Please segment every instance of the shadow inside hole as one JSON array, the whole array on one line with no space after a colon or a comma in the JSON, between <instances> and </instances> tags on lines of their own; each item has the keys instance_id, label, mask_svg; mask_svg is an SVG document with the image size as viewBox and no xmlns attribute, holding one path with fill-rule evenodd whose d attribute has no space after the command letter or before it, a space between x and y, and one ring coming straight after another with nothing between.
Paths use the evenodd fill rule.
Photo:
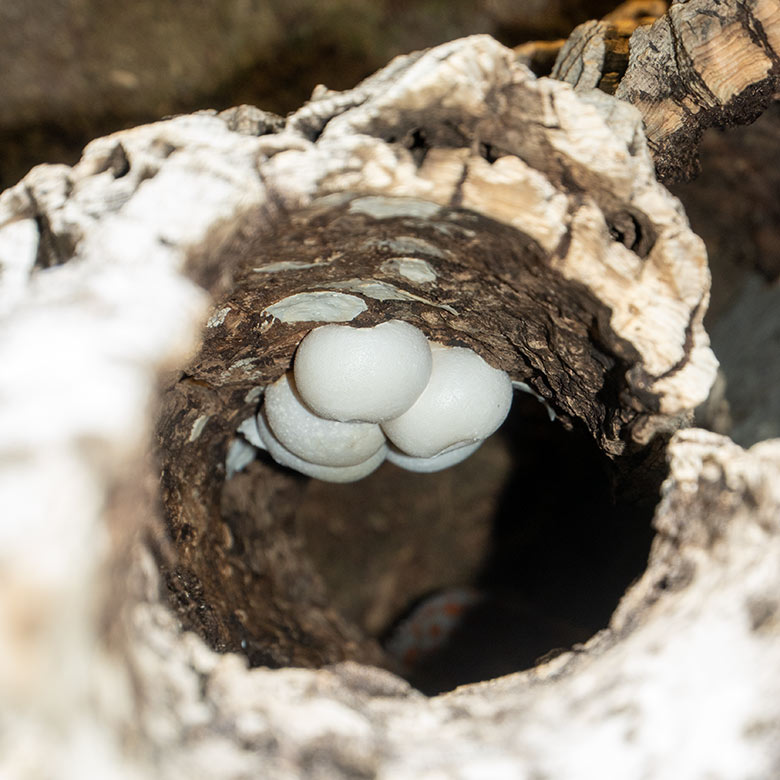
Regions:
<instances>
[{"instance_id":1,"label":"shadow inside hole","mask_svg":"<svg viewBox=\"0 0 780 780\"><path fill-rule=\"evenodd\" d=\"M474 584L482 599L466 611L444 644L413 667L407 677L419 690L432 695L468 683L488 679L535 666L538 661L586 640L605 626L626 589L645 569L653 534L651 522L663 473L642 484L639 494L616 483L614 468L585 431L566 431L559 425L551 424L535 400L516 395L512 410L499 435L509 443L513 467L493 521L491 550Z\"/></svg>"},{"instance_id":2,"label":"shadow inside hole","mask_svg":"<svg viewBox=\"0 0 780 780\"><path fill-rule=\"evenodd\" d=\"M406 473L388 464L364 481L343 487L310 481L299 517L310 552L339 609L371 635L382 637L387 648L396 651L396 666L415 687L430 695L534 666L540 658L584 641L606 624L628 585L644 571L652 538L651 519L662 474L636 495L616 484L613 466L584 431L567 431L551 421L538 401L518 392L505 425L472 458L447 471L432 475ZM443 630L440 621L420 620L420 606L430 594L457 598L464 586L476 595ZM397 651L409 642L398 642L399 631L428 640L427 632L440 634L437 649L411 653L416 662L406 666Z\"/></svg>"}]
</instances>

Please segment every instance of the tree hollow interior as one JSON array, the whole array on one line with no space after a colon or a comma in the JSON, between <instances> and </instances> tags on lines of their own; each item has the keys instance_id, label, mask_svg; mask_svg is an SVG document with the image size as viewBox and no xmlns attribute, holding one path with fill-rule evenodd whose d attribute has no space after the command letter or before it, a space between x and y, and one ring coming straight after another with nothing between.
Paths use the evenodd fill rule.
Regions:
<instances>
[{"instance_id":1,"label":"tree hollow interior","mask_svg":"<svg viewBox=\"0 0 780 780\"><path fill-rule=\"evenodd\" d=\"M325 580L330 596L341 612L370 635L386 637L393 625L429 594L460 586L474 587L482 600L465 612L449 640L406 673L413 684L428 694L531 667L540 659L584 641L605 625L626 588L644 569L649 551L654 497L623 499L611 465L583 431L568 432L548 418L544 408L532 397L516 392L512 411L503 428L467 461L436 474L411 474L388 464L369 477L349 486L310 481L297 514L308 553Z\"/></svg>"},{"instance_id":2,"label":"tree hollow interior","mask_svg":"<svg viewBox=\"0 0 780 780\"><path fill-rule=\"evenodd\" d=\"M434 208L436 216L410 216L418 201L378 199L394 215L366 213L365 201L341 198L305 212L275 218L251 213L227 241L209 249L191 267L230 269L213 284L216 303L199 354L164 396L158 428L162 466L162 500L171 546L160 560L171 601L184 625L198 632L214 649L244 654L252 666L321 666L347 660L398 668L381 642L422 598L452 587L475 587L481 604L465 616L444 653L403 673L429 693L532 666L540 657L582 641L604 626L627 586L645 569L652 534L650 524L662 475L656 446L618 457L618 435L644 405L625 388L627 368L638 360L634 348L611 332L609 310L581 285L567 281L550 266L541 247L525 234L465 210ZM551 422L543 405L530 395L516 391L512 412L501 430L461 465L435 474L409 474L388 463L357 484L331 485L304 478L261 455L236 474L226 473L226 459L240 425L259 408L261 390L289 368L296 346L312 326L311 321L279 321L270 305L299 300L298 294L345 289L369 302L351 322L362 328L397 317L419 327L429 340L472 348L486 360L550 399L561 419ZM400 281L398 267L417 272Z\"/></svg>"},{"instance_id":3,"label":"tree hollow interior","mask_svg":"<svg viewBox=\"0 0 780 780\"><path fill-rule=\"evenodd\" d=\"M545 408L533 397L517 391L509 418L475 455L453 468L433 474L413 474L386 463L376 473L356 483L339 485L310 480L276 465L265 455L225 483L221 500L224 540L195 533L173 517L173 540L182 556L166 570L170 593L185 623L217 648L245 654L252 665L323 665L348 658L385 666L402 674L428 695L534 666L539 660L584 641L605 625L626 588L645 569L652 533L650 523L661 475L640 488L617 477L618 471L583 429L568 430L549 420ZM463 586L476 589L482 601L464 615L451 637L435 652L406 670L379 645L422 599L432 594Z\"/></svg>"}]
</instances>

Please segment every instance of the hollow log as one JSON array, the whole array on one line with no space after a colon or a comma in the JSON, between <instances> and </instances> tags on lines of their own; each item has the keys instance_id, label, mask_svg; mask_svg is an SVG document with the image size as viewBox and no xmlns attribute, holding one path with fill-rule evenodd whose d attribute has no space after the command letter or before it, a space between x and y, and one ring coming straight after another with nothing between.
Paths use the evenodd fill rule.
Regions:
<instances>
[{"instance_id":1,"label":"hollow log","mask_svg":"<svg viewBox=\"0 0 780 780\"><path fill-rule=\"evenodd\" d=\"M777 441L742 450L726 437L686 427L710 390L716 366L702 322L710 293L706 255L679 203L656 181L639 111L614 97L531 75L509 49L478 35L396 60L348 93L322 91L284 122L250 107L178 117L95 140L76 166L40 166L0 198L1 407L3 578L0 612L3 763L11 775L142 777L267 777L566 776L608 775L762 777L776 772L779 474ZM332 500L366 506L336 540L346 551L323 556L324 493L257 452L246 432L265 387L285 372L304 333L329 320L364 327L390 319L411 321L433 341L470 347L526 391L506 437L470 475L481 494L424 474L405 482L389 467ZM541 492L530 479L513 496L509 534L515 551L546 525L545 505L572 491L570 534L581 533L620 559L608 506L652 513L655 536L646 567L603 624L533 663L514 665L515 673L429 699L397 674L379 635L399 605L449 581L418 578L455 556L451 580L472 575L478 563L467 549L487 546L486 517L497 502L491 474L533 474L537 459L545 465ZM370 538L366 528L383 495L433 502L418 518L443 517L422 564L401 569L370 559L358 576L368 584L367 606L346 608L327 563ZM603 474L606 498L589 514L587 484L566 490L578 472ZM577 593L585 615L592 572L583 565ZM479 508L471 515L442 509L441 496ZM512 613L522 635L538 627L529 611ZM452 543L452 517L468 545ZM562 470L568 449L578 456L572 471ZM391 514L386 538L399 544Z\"/></svg>"}]
</instances>

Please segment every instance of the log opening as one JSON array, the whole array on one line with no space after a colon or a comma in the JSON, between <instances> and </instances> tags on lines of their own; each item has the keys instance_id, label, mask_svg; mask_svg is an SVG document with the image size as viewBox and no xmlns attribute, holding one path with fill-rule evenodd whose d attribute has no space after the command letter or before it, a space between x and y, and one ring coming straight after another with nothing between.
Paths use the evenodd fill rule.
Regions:
<instances>
[{"instance_id":1,"label":"log opening","mask_svg":"<svg viewBox=\"0 0 780 780\"><path fill-rule=\"evenodd\" d=\"M500 431L467 461L442 473L427 475L410 474L388 464L368 478L349 486L310 481L297 514L307 553L326 582L332 602L367 634L381 637L391 653L389 667L407 678L420 690L430 695L531 667L587 639L605 626L624 592L646 567L652 534L651 521L657 495L648 483L641 497L582 429L567 431L551 420L536 399L516 392L512 412Z\"/></svg>"},{"instance_id":2,"label":"log opening","mask_svg":"<svg viewBox=\"0 0 780 780\"><path fill-rule=\"evenodd\" d=\"M651 515L664 469L654 465L651 478L635 489L633 458L646 466L648 453L625 440L643 400L632 397L625 375L633 349L612 334L609 347L600 335L609 331L609 311L585 288L556 274L530 236L469 211L406 198L344 196L294 214L250 215L217 252L219 267L232 269L232 280L217 299L198 356L165 396L158 430L163 467L163 500L173 554L161 558L170 597L181 619L217 649L243 653L253 665L315 667L348 659L389 667L407 675L420 689L431 693L533 665L538 658L587 638L605 625L628 584L642 572L649 548ZM238 429L262 404L262 389L289 368L297 344L306 333L329 316L359 328L394 318L410 321L434 341L471 348L544 401L559 419L551 423L544 405L527 393L516 392L513 411L500 432L462 465L438 474L408 474L387 463L367 479L351 485L326 485L281 468L266 455L254 452ZM401 616L427 594L462 586L478 588L480 604L466 616L444 654L406 668L380 644ZM504 634L493 642L489 630Z\"/></svg>"}]
</instances>

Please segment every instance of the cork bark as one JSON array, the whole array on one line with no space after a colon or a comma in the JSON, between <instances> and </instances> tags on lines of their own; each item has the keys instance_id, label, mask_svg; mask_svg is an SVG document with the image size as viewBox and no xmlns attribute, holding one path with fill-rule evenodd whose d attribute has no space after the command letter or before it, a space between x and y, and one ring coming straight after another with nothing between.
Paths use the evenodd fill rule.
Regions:
<instances>
[{"instance_id":1,"label":"cork bark","mask_svg":"<svg viewBox=\"0 0 780 780\"><path fill-rule=\"evenodd\" d=\"M634 4L645 17L630 19L631 4L623 4L623 12L581 25L573 32L558 56L552 74L582 89L602 88L640 109L659 180L667 183L694 178L700 171L697 152L704 129L751 123L767 108L780 83L780 8L770 0L717 3L699 0L674 3L661 15L656 4ZM625 37L638 22L629 40Z\"/></svg>"},{"instance_id":2,"label":"cork bark","mask_svg":"<svg viewBox=\"0 0 780 780\"><path fill-rule=\"evenodd\" d=\"M716 366L703 325L710 280L703 243L691 230L679 202L657 182L640 111L602 92L581 92L560 80L535 78L510 49L478 35L396 60L348 93L323 90L284 122L250 107L178 117L95 140L77 165L40 167L0 198L2 424L5 566L0 615L7 661L0 669L10 737L3 758L12 774L63 776L89 764L105 776L415 777L428 773L587 777L595 765L606 775L762 777L776 773L777 661L778 451L774 441L743 450L724 436L685 427L710 390ZM528 396L504 441L536 445L486 461L472 476L489 490L467 498L483 507L457 529L473 543L442 547L430 536L424 565L462 555L452 577L474 575L485 540L485 517L495 509L502 486L486 481L512 458L527 481L504 494L515 545L565 550L562 538L540 535L550 503L571 515L554 532L594 541L604 558L566 563L577 572L570 595L584 616L597 572L630 554L608 507L624 506L644 523L654 507L654 538L646 568L596 633L555 646L533 668L429 699L393 673L376 636L399 602L415 596L406 575L389 580L374 563L358 573L384 587L371 631L362 608L332 597L326 555L313 553L303 528L327 520L322 494L252 449L241 428L261 403L262 389L289 367L298 341L325 317L302 314L293 304L322 297L354 307L346 321L357 327L402 317L434 340L470 347L542 399L557 419ZM536 491L533 460L543 461L549 482ZM358 545L369 534L346 529L341 544ZM30 752L28 729L49 747ZM402 492L391 475L377 490ZM451 486L438 497L464 496ZM408 492L424 496L420 480Z\"/></svg>"},{"instance_id":3,"label":"cork bark","mask_svg":"<svg viewBox=\"0 0 780 780\"><path fill-rule=\"evenodd\" d=\"M676 202L654 182L637 115L610 98L579 101L565 84L534 80L505 49L486 38L474 38L396 62L350 93L324 94L289 118L286 129L266 137L258 148L272 150L260 168L266 191L265 204L242 215L235 227L189 255L194 270L212 264L229 277L218 291L200 352L165 398L158 433L163 470L163 500L176 552L166 580L180 615L217 649L247 650L251 663L319 665L348 658L381 662L376 642L330 609L324 587L310 567L294 520L302 495L293 477L261 459L237 476L231 475L230 449L246 445L237 428L257 412L260 390L289 369L296 345L322 318L286 319L285 303L323 294L360 301L364 311L347 319L356 328L400 318L420 328L431 341L469 347L541 398L564 428L587 431L620 481L643 464L660 478L659 445L707 394L715 364L701 326L710 284L702 246L683 221ZM402 275L400 262L410 260L431 269L431 276ZM464 86L449 106L440 104L451 80ZM399 582L390 601L412 601L407 583ZM481 58L485 78L475 79L468 71Z\"/></svg>"}]
</instances>

